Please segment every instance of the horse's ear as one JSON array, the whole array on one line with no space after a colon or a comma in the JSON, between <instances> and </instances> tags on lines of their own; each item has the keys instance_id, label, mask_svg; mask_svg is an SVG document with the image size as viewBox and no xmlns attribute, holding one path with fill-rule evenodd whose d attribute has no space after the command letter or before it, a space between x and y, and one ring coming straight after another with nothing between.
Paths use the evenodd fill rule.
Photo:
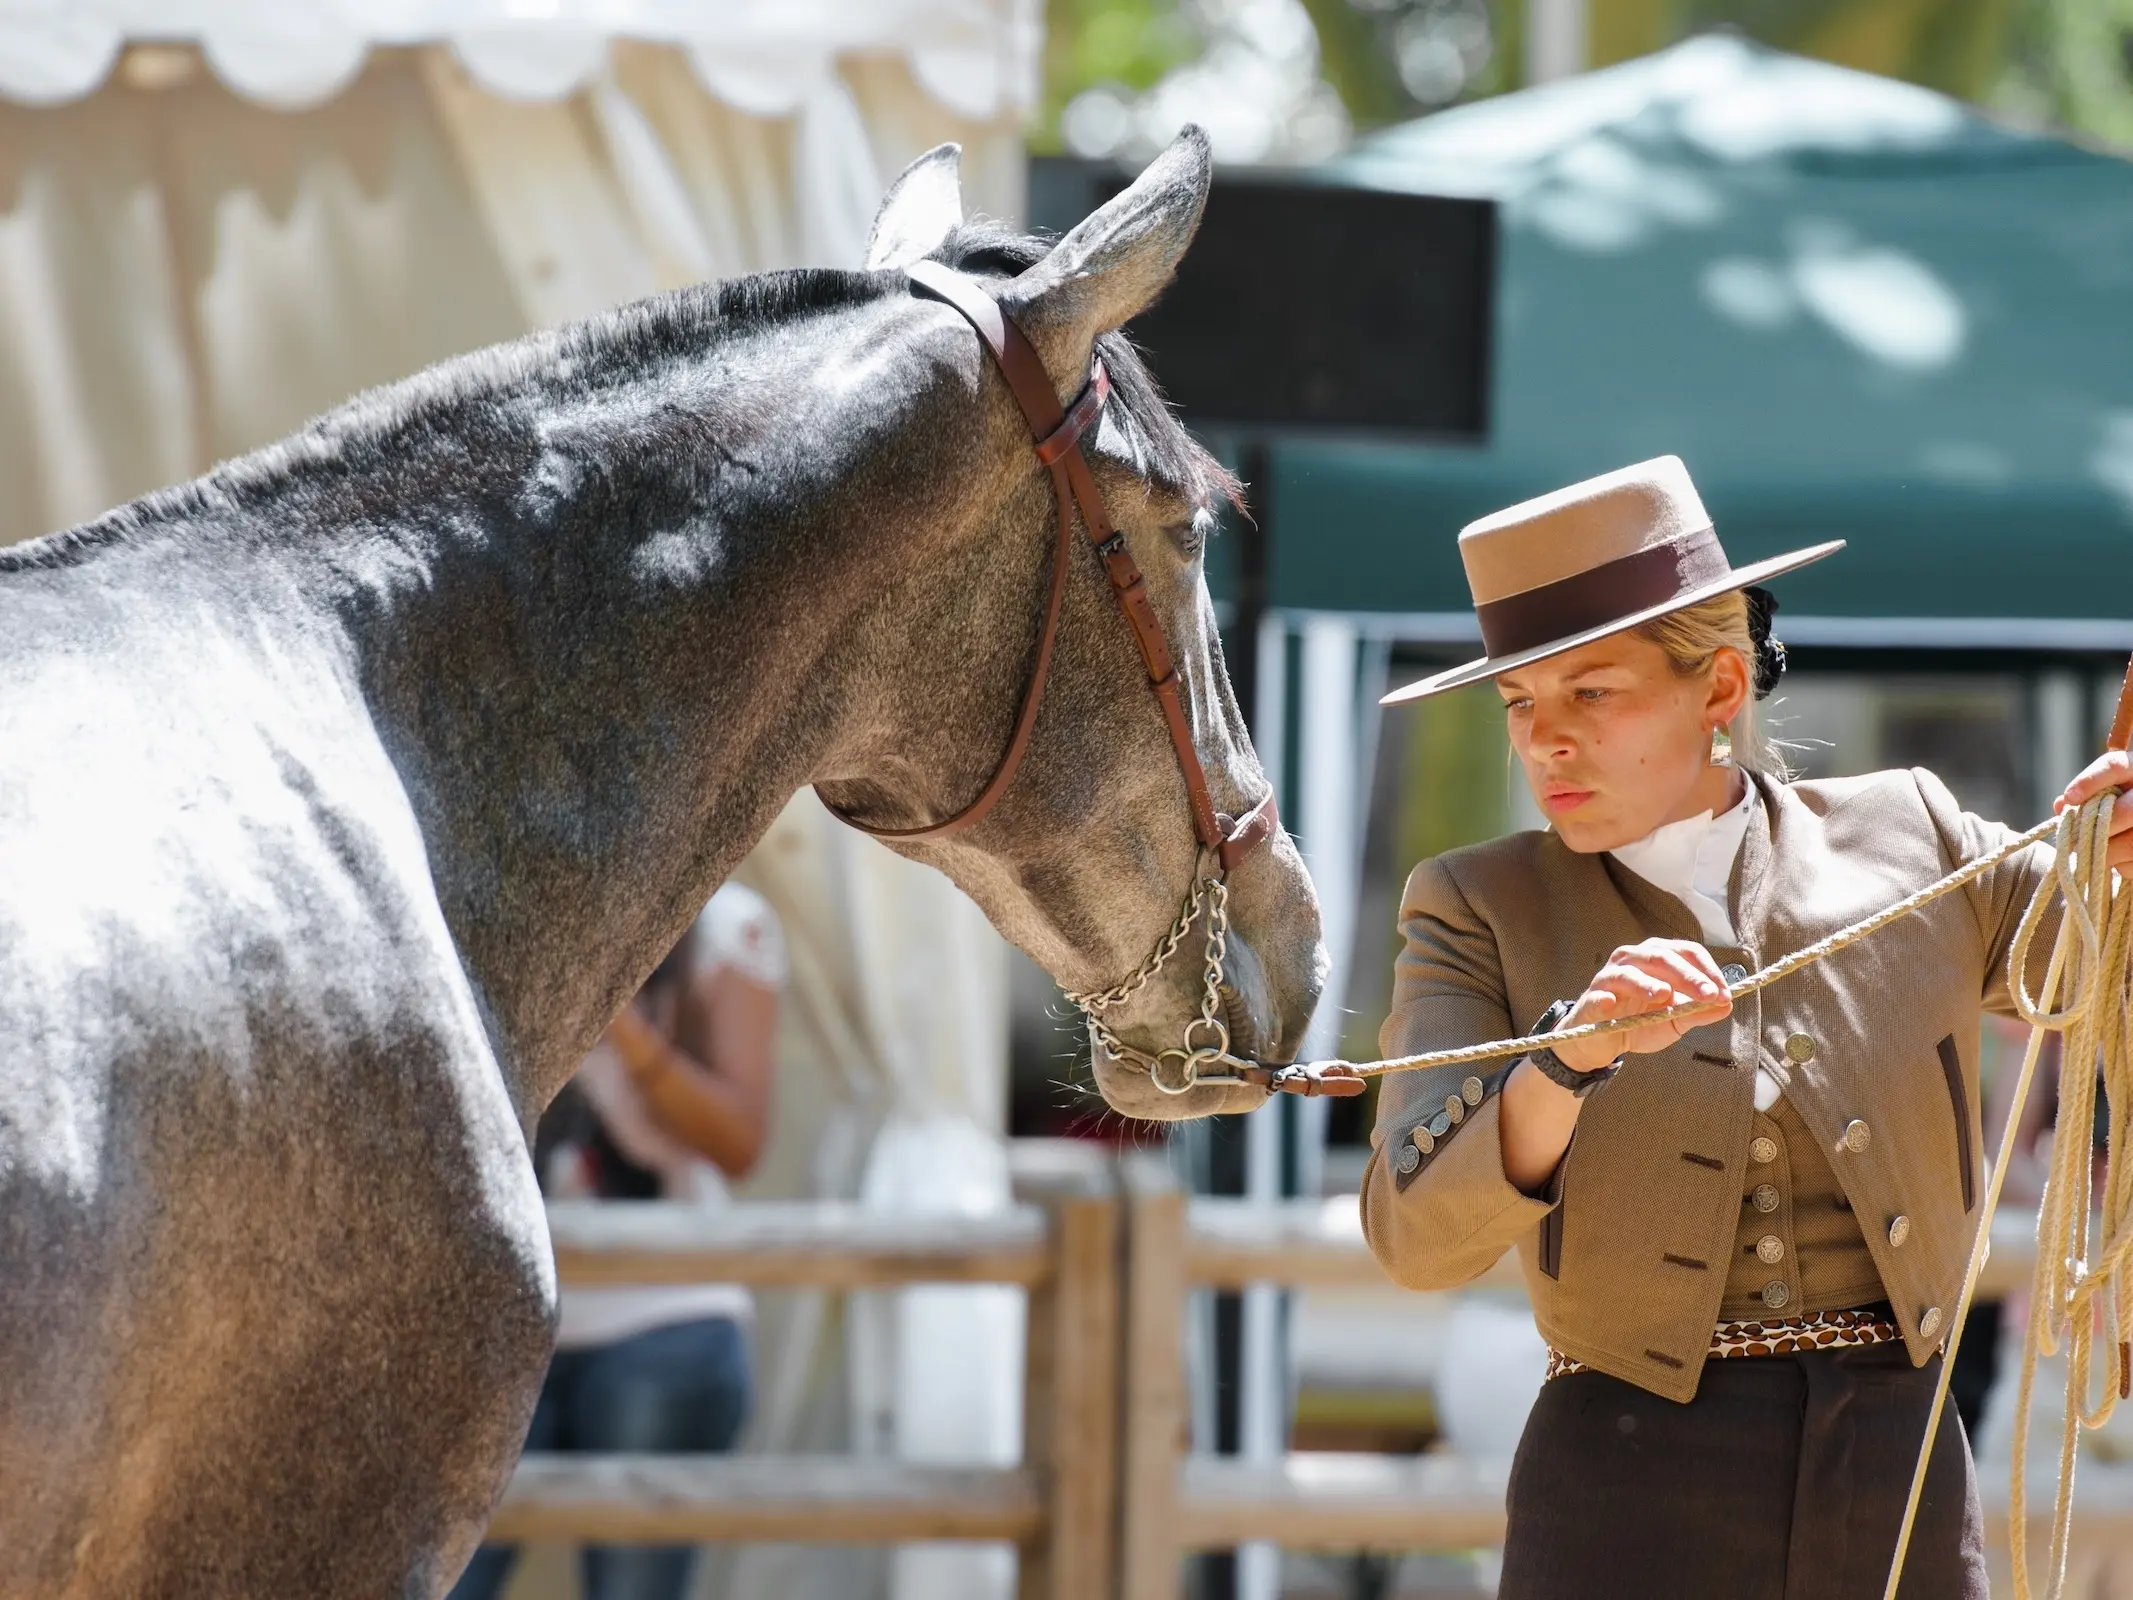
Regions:
<instances>
[{"instance_id":1,"label":"horse's ear","mask_svg":"<svg viewBox=\"0 0 2133 1600\"><path fill-rule=\"evenodd\" d=\"M1212 178L1208 137L1190 124L1130 186L1064 236L1047 255L1003 288L1001 300L1037 347L1066 394L1080 389L1095 338L1118 328L1152 304L1171 279L1198 227Z\"/></svg>"},{"instance_id":2,"label":"horse's ear","mask_svg":"<svg viewBox=\"0 0 2133 1600\"><path fill-rule=\"evenodd\" d=\"M872 226L864 263L868 269L905 267L933 253L963 221L959 178L960 146L946 142L914 160L893 183L883 199Z\"/></svg>"}]
</instances>

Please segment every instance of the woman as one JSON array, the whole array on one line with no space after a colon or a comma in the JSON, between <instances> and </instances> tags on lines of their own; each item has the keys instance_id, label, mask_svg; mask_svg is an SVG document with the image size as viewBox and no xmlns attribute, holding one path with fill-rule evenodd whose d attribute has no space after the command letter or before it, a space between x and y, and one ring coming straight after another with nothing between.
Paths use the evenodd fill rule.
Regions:
<instances>
[{"instance_id":1,"label":"woman","mask_svg":"<svg viewBox=\"0 0 2133 1600\"><path fill-rule=\"evenodd\" d=\"M785 972L782 934L769 905L747 888L723 886L544 1114L537 1132L534 1159L543 1191L549 1198L669 1199L712 1208L726 1203L726 1182L753 1169L766 1139L778 994ZM664 1453L725 1451L731 1447L745 1418L750 1387L748 1291L740 1285L707 1284L682 1287L564 1289L555 1354L525 1444L528 1451ZM694 1551L686 1546L592 1546L582 1553L585 1600L680 1600L688 1592ZM450 1594L450 1600L487 1600L500 1593L517 1552L508 1546L483 1546Z\"/></svg>"},{"instance_id":2,"label":"woman","mask_svg":"<svg viewBox=\"0 0 2133 1600\"><path fill-rule=\"evenodd\" d=\"M1583 483L1469 525L1459 542L1489 655L1395 692L1389 703L1493 678L1525 778L1551 825L1421 862L1407 885L1386 1054L1408 1054L1709 1001L1702 1011L1488 1067L1411 1072L1387 1079L1362 1199L1367 1235L1392 1277L1419 1290L1467 1283L1515 1245L1552 1356L1513 1465L1501 1600L1843 1600L1881 1595L1983 1192L1976 1067L1982 1011L2010 1011L2005 964L2018 919L2050 860L2042 846L1783 983L1729 1004L1725 983L1921 888L2009 835L1968 813L1924 770L1790 784L1759 760L1752 705L1783 669L1761 581L1835 552L1833 543L1736 569L1726 559L1683 466L1670 456ZM1919 1600L1986 1596L1979 1510L1966 1438L1952 1417L1938 1434L1901 1593ZM2133 778L2123 754L2092 764L2061 798L2066 805ZM2133 833L2118 834L2112 861L2133 860Z\"/></svg>"}]
</instances>

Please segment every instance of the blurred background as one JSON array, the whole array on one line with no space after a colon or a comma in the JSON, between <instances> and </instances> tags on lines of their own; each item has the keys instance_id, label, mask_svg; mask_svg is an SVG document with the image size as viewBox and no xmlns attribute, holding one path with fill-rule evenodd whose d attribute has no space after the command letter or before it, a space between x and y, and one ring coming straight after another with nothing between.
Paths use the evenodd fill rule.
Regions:
<instances>
[{"instance_id":1,"label":"blurred background","mask_svg":"<svg viewBox=\"0 0 2133 1600\"><path fill-rule=\"evenodd\" d=\"M2133 632L2133 4L2119 0L416 0L294 8L264 0L78 0L0 6L0 544L43 534L269 441L352 393L460 352L685 283L783 266L857 264L880 190L918 152L959 141L967 208L1058 230L1079 220L1189 120L1208 129L1222 170L1206 233L1174 296L1136 330L1190 423L1251 482L1251 505L1209 556L1241 699L1324 899L1336 976L1312 1048L1367 1058L1385 1011L1399 886L1417 858L1534 822L1486 690L1378 714L1388 681L1474 652L1453 535L1474 514L1660 452L1684 456L1736 561L1835 536L1851 551L1785 583L1777 630L1794 652L1773 720L1806 774L1929 764L1977 811L2026 826L2097 743ZM1102 1113L1058 991L941 880L836 825L804 795L739 874L776 913L787 952L769 1144L737 1196L968 1217L1009 1205L1016 1150L1041 1139L1156 1148L1195 1191L1351 1215L1371 1105L1298 1103L1164 1137ZM1442 1297L1268 1287L1194 1291L1184 1321L1193 1449L1256 1461L1296 1448L1489 1456L1514 1440L1541 1361L1515 1287ZM1021 1447L1022 1299L1011 1288L759 1294L749 1449L923 1461L1012 1461ZM694 1579L701 1594L986 1596L1013 1584L1005 1549L760 1546L717 1552ZM1261 1545L1189 1569L1202 1598L1489 1594L1488 1550L1288 1555ZM571 1593L561 1552L535 1549L512 1593ZM2122 1593L2103 1540L2084 1594Z\"/></svg>"}]
</instances>

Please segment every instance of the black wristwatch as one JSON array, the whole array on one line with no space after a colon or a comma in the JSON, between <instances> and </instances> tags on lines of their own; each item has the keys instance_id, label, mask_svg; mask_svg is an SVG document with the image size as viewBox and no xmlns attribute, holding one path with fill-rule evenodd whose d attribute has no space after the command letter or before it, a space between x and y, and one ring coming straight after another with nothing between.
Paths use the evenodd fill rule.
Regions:
<instances>
[{"instance_id":1,"label":"black wristwatch","mask_svg":"<svg viewBox=\"0 0 2133 1600\"><path fill-rule=\"evenodd\" d=\"M1614 1076L1621 1064L1621 1056L1608 1066L1588 1072L1580 1071L1563 1062L1552 1048L1542 1047L1531 1052L1527 1058L1550 1080L1581 1098L1591 1094ZM1558 1000L1547 1009L1528 1032L1535 1034L1554 1032L1575 1008L1572 1000Z\"/></svg>"}]
</instances>

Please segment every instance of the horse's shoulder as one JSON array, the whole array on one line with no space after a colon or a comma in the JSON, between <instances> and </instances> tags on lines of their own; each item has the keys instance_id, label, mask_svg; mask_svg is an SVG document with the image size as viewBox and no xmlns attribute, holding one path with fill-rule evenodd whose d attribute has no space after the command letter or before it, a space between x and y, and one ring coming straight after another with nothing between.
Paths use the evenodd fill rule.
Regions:
<instances>
[{"instance_id":1,"label":"horse's shoulder","mask_svg":"<svg viewBox=\"0 0 2133 1600\"><path fill-rule=\"evenodd\" d=\"M190 675L171 674L166 661L46 651L0 699L0 1053L34 1035L60 1039L110 1066L138 1053L225 1063L240 1058L263 1017L277 1018L282 1047L419 1024L426 1013L467 1012L466 986L435 898L419 827L397 772L366 721L332 693L275 679L238 656L203 650Z\"/></svg>"}]
</instances>

